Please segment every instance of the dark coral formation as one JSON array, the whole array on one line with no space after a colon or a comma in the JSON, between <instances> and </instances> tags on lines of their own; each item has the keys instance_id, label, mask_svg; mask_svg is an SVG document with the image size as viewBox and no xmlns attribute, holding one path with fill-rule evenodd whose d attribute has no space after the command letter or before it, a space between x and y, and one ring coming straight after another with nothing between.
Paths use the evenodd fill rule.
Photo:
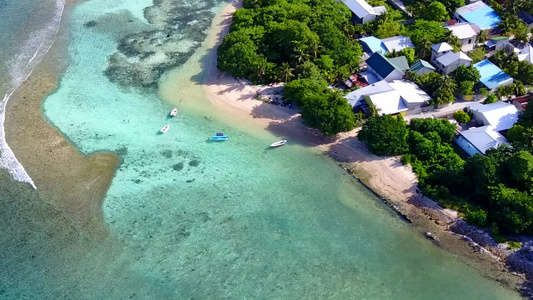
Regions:
<instances>
[{"instance_id":1,"label":"dark coral formation","mask_svg":"<svg viewBox=\"0 0 533 300\"><path fill-rule=\"evenodd\" d=\"M205 39L212 20L214 16L212 9L221 2L217 0L203 1L192 0L186 1L164 0L154 0L153 6L146 8L144 14L148 23L152 25L150 29L128 34L121 38L116 52L109 57L109 64L105 73L111 81L124 86L139 87L157 87L158 81L163 73L186 62L200 46Z\"/></svg>"}]
</instances>

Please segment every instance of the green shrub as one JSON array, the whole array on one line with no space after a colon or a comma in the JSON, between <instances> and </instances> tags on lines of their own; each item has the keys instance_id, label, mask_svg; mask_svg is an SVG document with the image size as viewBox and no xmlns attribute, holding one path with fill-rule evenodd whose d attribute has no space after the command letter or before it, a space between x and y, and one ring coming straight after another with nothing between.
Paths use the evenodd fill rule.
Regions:
<instances>
[{"instance_id":1,"label":"green shrub","mask_svg":"<svg viewBox=\"0 0 533 300\"><path fill-rule=\"evenodd\" d=\"M406 155L402 155L401 160L401 161L403 165L407 165L411 163L412 157L410 154L404 154Z\"/></svg>"},{"instance_id":2,"label":"green shrub","mask_svg":"<svg viewBox=\"0 0 533 300\"><path fill-rule=\"evenodd\" d=\"M482 227L486 227L487 223L487 213L485 210L481 209L471 209L467 208L466 212L464 214L465 219L469 224Z\"/></svg>"},{"instance_id":3,"label":"green shrub","mask_svg":"<svg viewBox=\"0 0 533 300\"><path fill-rule=\"evenodd\" d=\"M454 113L454 119L458 122L462 124L467 124L469 121L470 123L471 118L468 113L467 113L463 111L458 111Z\"/></svg>"},{"instance_id":4,"label":"green shrub","mask_svg":"<svg viewBox=\"0 0 533 300\"><path fill-rule=\"evenodd\" d=\"M517 250L521 248L522 246L522 244L516 241L514 241L510 240L509 242L508 240L508 249L511 250Z\"/></svg>"}]
</instances>

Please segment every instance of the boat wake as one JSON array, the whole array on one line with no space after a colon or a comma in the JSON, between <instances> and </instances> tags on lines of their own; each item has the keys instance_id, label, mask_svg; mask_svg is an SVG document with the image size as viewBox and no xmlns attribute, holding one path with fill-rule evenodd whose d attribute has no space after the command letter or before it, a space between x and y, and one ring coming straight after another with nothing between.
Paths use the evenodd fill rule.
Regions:
<instances>
[{"instance_id":1,"label":"boat wake","mask_svg":"<svg viewBox=\"0 0 533 300\"><path fill-rule=\"evenodd\" d=\"M0 167L7 170L14 180L27 183L36 188L35 184L22 165L16 158L13 152L6 141L4 123L7 103L12 95L29 77L35 68L41 61L51 48L54 42L59 29L62 18L66 0L57 0L53 18L40 30L33 33L28 39L15 58L11 61L10 66L11 86L0 102Z\"/></svg>"}]
</instances>

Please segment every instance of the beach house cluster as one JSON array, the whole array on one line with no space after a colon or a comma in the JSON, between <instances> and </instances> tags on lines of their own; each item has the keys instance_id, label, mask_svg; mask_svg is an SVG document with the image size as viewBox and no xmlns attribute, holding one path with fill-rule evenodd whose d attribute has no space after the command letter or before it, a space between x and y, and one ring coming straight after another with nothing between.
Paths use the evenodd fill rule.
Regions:
<instances>
[{"instance_id":1,"label":"beach house cluster","mask_svg":"<svg viewBox=\"0 0 533 300\"><path fill-rule=\"evenodd\" d=\"M484 89L491 93L496 92L500 87L511 84L516 80L488 59L495 51L504 50L510 54L515 53L520 61L533 62L533 45L514 43L512 37L501 35L499 25L502 21L499 15L486 2L470 0L465 6L459 8L451 15L452 19L443 23L443 27L460 41L460 48L455 48L445 41L431 46L431 54L427 60L418 59L409 63L405 56L398 56L404 49L416 47L408 36L397 36L381 39L374 36L362 36L358 40L364 52L362 70L345 81L346 86L356 89L348 93L345 97L356 113L384 115L416 115L425 112L425 108L434 106L431 97L418 86L407 79L408 72L424 75L434 72L444 76L450 74L462 66L471 66L477 70L481 77L475 91ZM488 104L480 103L485 98L478 94L473 103L464 109L473 119L468 125L464 124L454 140L468 155L485 154L488 149L509 143L505 136L507 132L517 121L520 112L525 110L533 95L512 98ZM385 11L383 7L373 7L363 0L341 0L352 10L354 23L364 24L375 19ZM516 15L528 26L529 30L533 29L533 17L523 10ZM485 59L474 59L469 56L470 52L482 47L486 53ZM388 0L389 4L397 8L405 8L400 1ZM484 33L484 38L478 38Z\"/></svg>"}]
</instances>

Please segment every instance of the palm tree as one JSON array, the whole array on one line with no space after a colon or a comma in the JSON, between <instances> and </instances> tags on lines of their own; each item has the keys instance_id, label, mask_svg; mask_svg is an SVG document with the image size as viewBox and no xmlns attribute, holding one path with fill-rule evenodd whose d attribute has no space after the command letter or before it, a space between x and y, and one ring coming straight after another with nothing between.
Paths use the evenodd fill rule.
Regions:
<instances>
[{"instance_id":1,"label":"palm tree","mask_svg":"<svg viewBox=\"0 0 533 300\"><path fill-rule=\"evenodd\" d=\"M432 43L430 39L425 35L424 35L421 40L421 42L418 48L418 56L422 59L426 58L427 57L431 54L431 49Z\"/></svg>"},{"instance_id":2,"label":"palm tree","mask_svg":"<svg viewBox=\"0 0 533 300\"><path fill-rule=\"evenodd\" d=\"M478 36L477 37L477 42L479 43L483 43L487 40L489 32L487 31L489 30L482 30Z\"/></svg>"},{"instance_id":3,"label":"palm tree","mask_svg":"<svg viewBox=\"0 0 533 300\"><path fill-rule=\"evenodd\" d=\"M283 82L287 82L291 80L294 76L293 71L295 70L287 63L283 63L280 70L280 78Z\"/></svg>"},{"instance_id":4,"label":"palm tree","mask_svg":"<svg viewBox=\"0 0 533 300\"><path fill-rule=\"evenodd\" d=\"M514 84L513 92L515 96L520 96L526 94L526 89L524 85L521 81L517 80Z\"/></svg>"},{"instance_id":5,"label":"palm tree","mask_svg":"<svg viewBox=\"0 0 533 300\"><path fill-rule=\"evenodd\" d=\"M451 76L446 75L442 77L441 88L444 92L451 94L455 94L457 87L457 85L455 81Z\"/></svg>"},{"instance_id":6,"label":"palm tree","mask_svg":"<svg viewBox=\"0 0 533 300\"><path fill-rule=\"evenodd\" d=\"M294 54L292 55L296 60L297 63L300 64L309 59L309 56L304 49L304 47L300 45L296 45L294 49Z\"/></svg>"},{"instance_id":7,"label":"palm tree","mask_svg":"<svg viewBox=\"0 0 533 300\"><path fill-rule=\"evenodd\" d=\"M459 38L450 32L450 33L447 39L447 43L451 45L453 48L455 53L461 50L462 46L462 44Z\"/></svg>"},{"instance_id":8,"label":"palm tree","mask_svg":"<svg viewBox=\"0 0 533 300\"><path fill-rule=\"evenodd\" d=\"M512 22L510 18L503 18L499 24L498 22L498 26L500 27L501 32L502 32L508 35L513 31L515 26Z\"/></svg>"},{"instance_id":9,"label":"palm tree","mask_svg":"<svg viewBox=\"0 0 533 300\"><path fill-rule=\"evenodd\" d=\"M255 76L260 80L263 80L263 77L266 73L267 66L267 62L266 58L263 58L255 64L254 69Z\"/></svg>"}]
</instances>

